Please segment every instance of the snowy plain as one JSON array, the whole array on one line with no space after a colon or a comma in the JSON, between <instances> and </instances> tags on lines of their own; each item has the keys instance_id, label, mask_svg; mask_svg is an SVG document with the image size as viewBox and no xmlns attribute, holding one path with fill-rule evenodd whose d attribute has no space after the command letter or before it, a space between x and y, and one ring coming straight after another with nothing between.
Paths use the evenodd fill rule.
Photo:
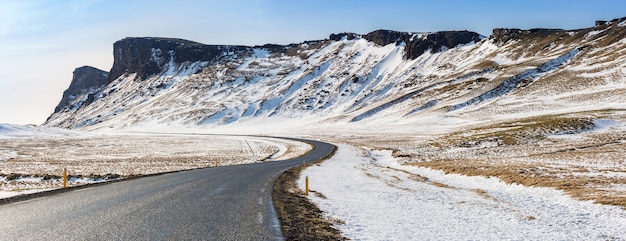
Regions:
<instances>
[{"instance_id":1,"label":"snowy plain","mask_svg":"<svg viewBox=\"0 0 626 241\"><path fill-rule=\"evenodd\" d=\"M76 132L46 128L2 124L0 134L4 138L0 138L0 198L60 188L63 184L62 177L65 168L69 174L68 187L90 183L101 182L134 176L227 165L237 165L268 161L279 161L299 156L312 148L307 144L289 140L264 137L254 137L173 133L167 134L136 133Z\"/></svg>"},{"instance_id":2,"label":"snowy plain","mask_svg":"<svg viewBox=\"0 0 626 241\"><path fill-rule=\"evenodd\" d=\"M354 240L626 240L626 210L620 207L596 204L590 201L578 201L555 189L531 187L505 183L496 178L472 177L455 174L446 174L442 171L400 164L398 159L391 157L391 150L369 150L349 145L339 145L337 155L319 165L309 167L303 172L298 186L304 190L304 179L308 176L312 193L309 197L323 209L331 220L341 220L337 226L347 238Z\"/></svg>"}]
</instances>

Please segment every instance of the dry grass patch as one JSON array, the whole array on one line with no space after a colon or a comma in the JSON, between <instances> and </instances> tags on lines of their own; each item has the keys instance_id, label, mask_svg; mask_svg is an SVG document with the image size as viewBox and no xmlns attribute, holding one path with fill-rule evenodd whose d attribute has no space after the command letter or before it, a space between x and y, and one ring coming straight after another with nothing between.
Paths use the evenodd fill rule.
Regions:
<instances>
[{"instance_id":1,"label":"dry grass patch","mask_svg":"<svg viewBox=\"0 0 626 241\"><path fill-rule=\"evenodd\" d=\"M562 190L569 195L580 200L592 200L598 203L621 206L626 208L626 193L614 192L604 190L598 187L606 187L611 184L621 184L626 186L626 180L622 178L613 178L600 175L590 176L578 175L570 170L560 170L559 168L543 167L539 165L525 164L513 164L499 165L494 162L484 162L469 160L442 160L436 161L414 163L410 165L442 170L448 174L452 173L473 176L496 177L509 184L520 184L526 186L530 186L549 187ZM479 191L474 191L480 194L487 194ZM571 173L568 175L562 175L565 173Z\"/></svg>"},{"instance_id":2,"label":"dry grass patch","mask_svg":"<svg viewBox=\"0 0 626 241\"><path fill-rule=\"evenodd\" d=\"M497 62L489 60L485 60L472 67L472 69L481 69L481 70L489 68L495 68L499 66ZM490 55L492 56L487 56L490 57L495 57L495 54Z\"/></svg>"},{"instance_id":3,"label":"dry grass patch","mask_svg":"<svg viewBox=\"0 0 626 241\"><path fill-rule=\"evenodd\" d=\"M457 188L443 183L437 182L430 182L432 185L443 188L457 189Z\"/></svg>"},{"instance_id":4,"label":"dry grass patch","mask_svg":"<svg viewBox=\"0 0 626 241\"><path fill-rule=\"evenodd\" d=\"M520 37L521 40L512 44L509 48L516 50L511 57L514 59L518 59L526 53L533 53L540 56L550 54L557 48L562 45L564 46L568 46L575 42L586 42L581 40L588 31L586 30L580 31L574 35L567 34L567 31L557 30L524 30Z\"/></svg>"},{"instance_id":5,"label":"dry grass patch","mask_svg":"<svg viewBox=\"0 0 626 241\"><path fill-rule=\"evenodd\" d=\"M486 199L492 200L495 201L499 201L499 200L490 195L485 191L481 189L473 189L472 191L479 195L480 196Z\"/></svg>"},{"instance_id":6,"label":"dry grass patch","mask_svg":"<svg viewBox=\"0 0 626 241\"><path fill-rule=\"evenodd\" d=\"M594 128L594 123L590 118L555 116L538 116L524 119L512 122L507 122L480 127L450 134L431 143L433 146L440 147L475 147L485 145L510 145L525 144L538 141L544 139L549 135L564 134L573 134L592 129Z\"/></svg>"}]
</instances>

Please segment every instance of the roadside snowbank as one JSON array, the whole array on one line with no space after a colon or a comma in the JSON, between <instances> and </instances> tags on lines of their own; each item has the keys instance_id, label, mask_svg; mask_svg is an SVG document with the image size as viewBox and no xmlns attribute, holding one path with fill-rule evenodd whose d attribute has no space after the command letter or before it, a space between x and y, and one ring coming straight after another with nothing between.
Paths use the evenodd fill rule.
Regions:
<instances>
[{"instance_id":1,"label":"roadside snowbank","mask_svg":"<svg viewBox=\"0 0 626 241\"><path fill-rule=\"evenodd\" d=\"M601 205L575 200L554 189L527 187L519 185L508 185L495 178L473 177L452 174L447 175L440 171L424 168L400 165L397 159L391 157L391 151L366 151L352 146L340 145L336 156L319 165L306 168L298 185L304 189L304 177L309 175L310 189L323 195L311 195L311 199L331 217L346 222L337 226L347 237L354 240L508 240L514 239L527 240L571 240L581 239L626 240L626 211L618 207Z\"/></svg>"}]
</instances>

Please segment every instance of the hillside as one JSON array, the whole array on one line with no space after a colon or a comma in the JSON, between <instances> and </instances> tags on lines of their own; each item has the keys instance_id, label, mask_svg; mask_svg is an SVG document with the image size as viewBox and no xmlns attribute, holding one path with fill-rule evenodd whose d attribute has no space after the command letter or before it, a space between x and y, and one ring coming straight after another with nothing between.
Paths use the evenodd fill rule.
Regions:
<instances>
[{"instance_id":1,"label":"hillside","mask_svg":"<svg viewBox=\"0 0 626 241\"><path fill-rule=\"evenodd\" d=\"M508 29L495 29L489 38L470 32L408 33L380 30L363 35L350 33L332 34L328 40L310 41L286 46L270 45L252 47L205 45L185 40L158 38L127 38L114 43L114 63L105 85L88 86L65 97L44 125L68 128L122 128L146 125L160 125L211 126L245 122L269 117L304 118L330 123L379 122L420 122L434 116L450 116L479 121L507 120L517 116L537 116L621 108L624 104L624 60L626 25L621 18L588 28L577 30L534 29L530 30ZM71 86L78 86L76 79Z\"/></svg>"}]
</instances>

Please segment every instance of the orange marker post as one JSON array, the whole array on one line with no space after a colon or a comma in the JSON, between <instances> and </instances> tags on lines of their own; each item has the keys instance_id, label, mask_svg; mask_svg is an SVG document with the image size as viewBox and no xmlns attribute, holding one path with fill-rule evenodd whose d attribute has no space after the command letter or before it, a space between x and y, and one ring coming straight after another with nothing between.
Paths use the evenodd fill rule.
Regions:
<instances>
[{"instance_id":1,"label":"orange marker post","mask_svg":"<svg viewBox=\"0 0 626 241\"><path fill-rule=\"evenodd\" d=\"M63 188L66 188L67 186L67 168L64 169L63 178Z\"/></svg>"},{"instance_id":2,"label":"orange marker post","mask_svg":"<svg viewBox=\"0 0 626 241\"><path fill-rule=\"evenodd\" d=\"M306 196L309 196L309 180L308 176L306 176L305 181L305 188Z\"/></svg>"}]
</instances>

